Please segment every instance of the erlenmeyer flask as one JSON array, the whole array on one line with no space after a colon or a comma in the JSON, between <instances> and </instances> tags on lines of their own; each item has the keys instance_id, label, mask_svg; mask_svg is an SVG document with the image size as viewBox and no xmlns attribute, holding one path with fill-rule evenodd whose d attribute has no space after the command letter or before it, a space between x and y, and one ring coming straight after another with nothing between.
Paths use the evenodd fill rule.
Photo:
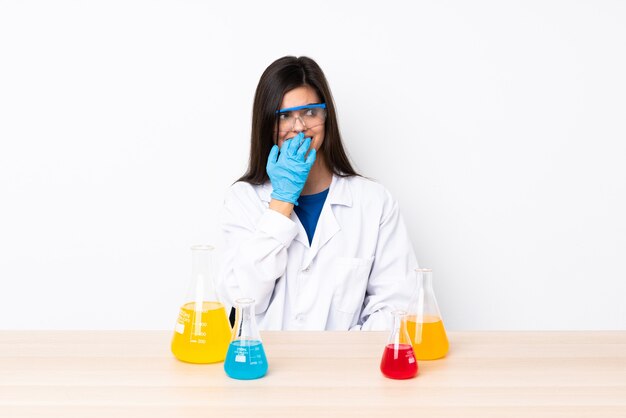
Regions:
<instances>
[{"instance_id":1,"label":"erlenmeyer flask","mask_svg":"<svg viewBox=\"0 0 626 418\"><path fill-rule=\"evenodd\" d=\"M224 365L225 371L229 377L243 380L256 379L264 376L268 369L268 363L257 327L255 318L254 299L248 298L242 298L235 301L236 312L235 317L235 326L233 329L232 340L230 344Z\"/></svg>"},{"instance_id":2,"label":"erlenmeyer flask","mask_svg":"<svg viewBox=\"0 0 626 418\"><path fill-rule=\"evenodd\" d=\"M393 311L393 328L383 354L380 366L381 371L386 377L394 379L408 379L417 375L418 371L418 365L416 361L411 343L405 327L405 321L406 311Z\"/></svg>"},{"instance_id":3,"label":"erlenmeyer flask","mask_svg":"<svg viewBox=\"0 0 626 418\"><path fill-rule=\"evenodd\" d=\"M408 310L409 314L406 319L408 333L413 346L417 360L431 360L441 358L447 354L449 347L448 339L445 330L440 312L437 304L432 285L432 269L415 269L416 275L417 287L410 301Z\"/></svg>"},{"instance_id":4,"label":"erlenmeyer flask","mask_svg":"<svg viewBox=\"0 0 626 418\"><path fill-rule=\"evenodd\" d=\"M224 306L217 300L213 280L213 247L206 245L197 245L192 247L192 278L186 300L181 308L176 324L171 346L173 354L180 360L192 363L212 363L224 361L231 335L231 330Z\"/></svg>"}]
</instances>

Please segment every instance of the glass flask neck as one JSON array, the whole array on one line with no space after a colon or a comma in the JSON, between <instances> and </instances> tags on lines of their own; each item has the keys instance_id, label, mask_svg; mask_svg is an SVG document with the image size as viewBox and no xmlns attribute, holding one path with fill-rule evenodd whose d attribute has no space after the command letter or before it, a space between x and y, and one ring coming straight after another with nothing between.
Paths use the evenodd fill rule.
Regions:
<instances>
[{"instance_id":1,"label":"glass flask neck","mask_svg":"<svg viewBox=\"0 0 626 418\"><path fill-rule=\"evenodd\" d=\"M250 298L242 298L235 301L236 314L235 317L235 326L233 330L233 340L256 341L261 341L260 335L256 324L255 313L255 300Z\"/></svg>"},{"instance_id":2,"label":"glass flask neck","mask_svg":"<svg viewBox=\"0 0 626 418\"><path fill-rule=\"evenodd\" d=\"M402 311L396 311L394 312L393 313L393 332L398 334L402 325L402 319L406 312Z\"/></svg>"},{"instance_id":3,"label":"glass flask neck","mask_svg":"<svg viewBox=\"0 0 626 418\"><path fill-rule=\"evenodd\" d=\"M432 283L432 269L425 269L419 268L415 270L416 278L416 288L411 299L408 310L410 316L415 316L416 322L427 322L441 318L441 316L435 296Z\"/></svg>"},{"instance_id":4,"label":"glass flask neck","mask_svg":"<svg viewBox=\"0 0 626 418\"><path fill-rule=\"evenodd\" d=\"M418 288L421 287L427 289L432 290L432 269L416 269L417 283Z\"/></svg>"},{"instance_id":5,"label":"glass flask neck","mask_svg":"<svg viewBox=\"0 0 626 418\"><path fill-rule=\"evenodd\" d=\"M191 247L192 255L192 273L191 282L187 297L191 301L198 303L213 301L217 301L217 298L214 287L214 247L207 245L196 245Z\"/></svg>"},{"instance_id":6,"label":"glass flask neck","mask_svg":"<svg viewBox=\"0 0 626 418\"><path fill-rule=\"evenodd\" d=\"M192 253L192 273L193 277L203 276L210 277L212 272L212 259L214 247L206 245L197 245L191 247Z\"/></svg>"},{"instance_id":7,"label":"glass flask neck","mask_svg":"<svg viewBox=\"0 0 626 418\"><path fill-rule=\"evenodd\" d=\"M235 303L236 308L240 310L241 320L244 321L250 321L254 320L255 311L254 308L254 299L248 298L244 298L242 299L237 299Z\"/></svg>"},{"instance_id":8,"label":"glass flask neck","mask_svg":"<svg viewBox=\"0 0 626 418\"><path fill-rule=\"evenodd\" d=\"M406 321L407 311L392 311L393 319L393 326L391 334L388 343L391 344L410 344L410 340L407 332L406 325Z\"/></svg>"}]
</instances>

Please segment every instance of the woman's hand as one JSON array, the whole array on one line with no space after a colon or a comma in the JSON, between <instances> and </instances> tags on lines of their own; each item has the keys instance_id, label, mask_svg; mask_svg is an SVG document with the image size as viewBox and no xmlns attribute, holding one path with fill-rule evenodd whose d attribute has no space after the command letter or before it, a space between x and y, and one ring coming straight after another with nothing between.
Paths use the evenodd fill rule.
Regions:
<instances>
[{"instance_id":1,"label":"woman's hand","mask_svg":"<svg viewBox=\"0 0 626 418\"><path fill-rule=\"evenodd\" d=\"M311 143L311 138L304 138L304 134L301 132L293 138L283 142L280 152L278 146L274 145L271 149L266 167L273 189L271 196L274 199L290 203L297 205L297 201L302 191L307 179L309 173L316 157L316 149L311 149L307 157L305 157Z\"/></svg>"}]
</instances>

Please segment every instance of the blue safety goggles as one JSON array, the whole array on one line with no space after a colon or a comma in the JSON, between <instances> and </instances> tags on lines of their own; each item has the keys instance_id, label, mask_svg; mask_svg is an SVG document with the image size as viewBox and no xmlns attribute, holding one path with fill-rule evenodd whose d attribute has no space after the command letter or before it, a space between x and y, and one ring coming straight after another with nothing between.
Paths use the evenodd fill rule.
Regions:
<instances>
[{"instance_id":1,"label":"blue safety goggles","mask_svg":"<svg viewBox=\"0 0 626 418\"><path fill-rule=\"evenodd\" d=\"M278 117L278 131L282 133L297 130L304 130L313 128L324 123L326 118L326 103L318 103L280 109L275 112ZM296 129L296 122L299 121L302 125L301 129Z\"/></svg>"}]
</instances>

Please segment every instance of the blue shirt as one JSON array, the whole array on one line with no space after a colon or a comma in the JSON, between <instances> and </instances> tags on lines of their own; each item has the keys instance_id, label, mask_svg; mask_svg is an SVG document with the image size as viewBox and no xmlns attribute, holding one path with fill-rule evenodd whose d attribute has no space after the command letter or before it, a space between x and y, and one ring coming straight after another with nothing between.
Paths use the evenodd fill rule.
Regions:
<instances>
[{"instance_id":1,"label":"blue shirt","mask_svg":"<svg viewBox=\"0 0 626 418\"><path fill-rule=\"evenodd\" d=\"M303 226L308 236L309 244L311 244L318 220L322 210L324 203L329 191L329 188L319 193L310 195L301 195L298 199L298 206L293 207L295 212Z\"/></svg>"}]
</instances>

